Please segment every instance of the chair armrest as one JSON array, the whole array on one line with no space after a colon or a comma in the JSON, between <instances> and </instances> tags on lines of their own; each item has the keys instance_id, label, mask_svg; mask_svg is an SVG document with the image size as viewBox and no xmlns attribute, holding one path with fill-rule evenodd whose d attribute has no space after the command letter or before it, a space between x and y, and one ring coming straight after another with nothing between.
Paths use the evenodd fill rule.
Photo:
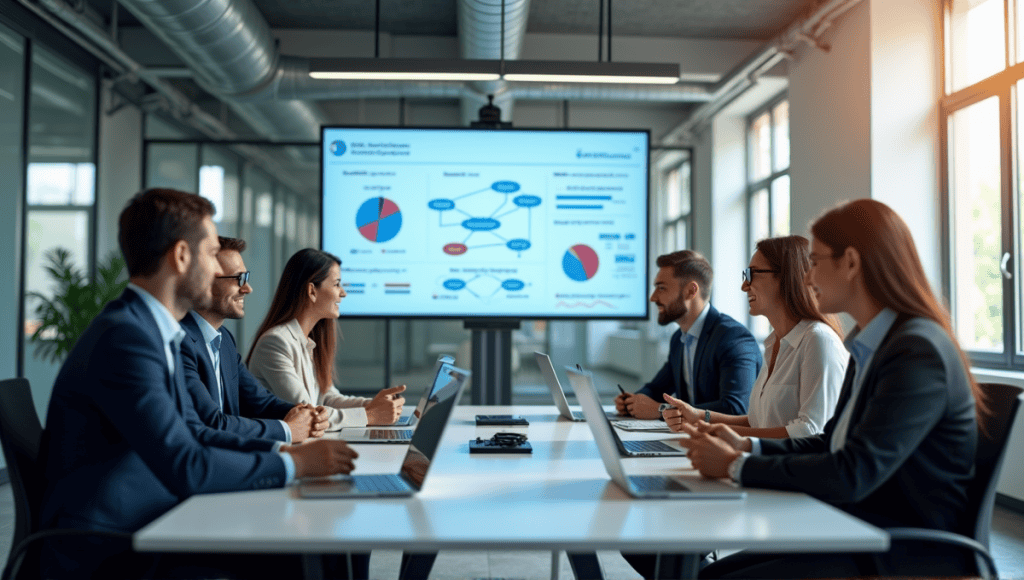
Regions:
<instances>
[{"instance_id":1,"label":"chair armrest","mask_svg":"<svg viewBox=\"0 0 1024 580\"><path fill-rule=\"evenodd\" d=\"M998 575L993 558L987 549L979 542L966 536L950 532L923 528L904 528L887 528L885 532L889 533L891 543L898 542L926 542L950 545L974 552L977 558L984 562L986 570L981 570L983 577L997 579Z\"/></svg>"},{"instance_id":2,"label":"chair armrest","mask_svg":"<svg viewBox=\"0 0 1024 580\"><path fill-rule=\"evenodd\" d=\"M129 544L133 535L126 533L110 532L69 528L71 529L51 529L37 532L26 537L16 546L12 549L0 580L15 580L25 555L29 548L40 541L51 538L82 536L87 536L126 540Z\"/></svg>"}]
</instances>

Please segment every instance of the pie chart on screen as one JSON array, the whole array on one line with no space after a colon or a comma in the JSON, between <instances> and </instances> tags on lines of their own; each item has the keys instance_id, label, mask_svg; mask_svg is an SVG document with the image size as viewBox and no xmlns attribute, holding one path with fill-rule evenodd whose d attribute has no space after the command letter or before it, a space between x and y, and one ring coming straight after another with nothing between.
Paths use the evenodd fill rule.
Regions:
<instances>
[{"instance_id":1,"label":"pie chart on screen","mask_svg":"<svg viewBox=\"0 0 1024 580\"><path fill-rule=\"evenodd\" d=\"M389 241L399 233L402 223L402 216L398 206L391 200L384 197L375 197L367 200L359 207L356 217L356 225L361 235L371 242L378 243Z\"/></svg>"},{"instance_id":2,"label":"pie chart on screen","mask_svg":"<svg viewBox=\"0 0 1024 580\"><path fill-rule=\"evenodd\" d=\"M569 248L563 256L562 265L563 270L568 277L573 280L582 282L591 279L597 272L599 264L599 259L597 253L589 246L582 244L578 244Z\"/></svg>"}]
</instances>

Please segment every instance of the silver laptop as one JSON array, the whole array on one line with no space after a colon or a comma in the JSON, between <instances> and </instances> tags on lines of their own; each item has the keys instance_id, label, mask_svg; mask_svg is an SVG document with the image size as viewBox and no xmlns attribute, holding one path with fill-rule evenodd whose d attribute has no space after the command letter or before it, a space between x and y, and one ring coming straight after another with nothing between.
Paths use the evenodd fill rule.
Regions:
<instances>
[{"instance_id":1,"label":"silver laptop","mask_svg":"<svg viewBox=\"0 0 1024 580\"><path fill-rule=\"evenodd\" d=\"M414 410L408 414L404 414L392 425L396 427L414 426L422 413L430 393L430 385L423 389L423 394ZM454 357L447 355L441 355L438 359L435 365L434 372L432 376L436 377L438 370L443 363L454 364Z\"/></svg>"},{"instance_id":2,"label":"silver laptop","mask_svg":"<svg viewBox=\"0 0 1024 580\"><path fill-rule=\"evenodd\" d=\"M340 476L303 481L299 486L298 492L301 497L310 498L367 497L394 497L409 496L420 490L426 477L453 410L459 399L470 372L453 366L449 363L442 363L439 369L433 385L399 473Z\"/></svg>"},{"instance_id":3,"label":"silver laptop","mask_svg":"<svg viewBox=\"0 0 1024 580\"><path fill-rule=\"evenodd\" d=\"M341 438L351 443L378 443L407 444L411 441L414 431L413 429L396 429L390 426L360 428L356 427L343 428L341 432ZM419 403L410 418L416 419L413 423L418 422L418 418L423 412L424 407L441 377L442 369L447 365L454 365L454 358L444 355L439 358L435 366L435 371L432 385L425 389Z\"/></svg>"},{"instance_id":4,"label":"silver laptop","mask_svg":"<svg viewBox=\"0 0 1024 580\"><path fill-rule=\"evenodd\" d=\"M545 353L535 351L534 355L539 368L551 393L555 405L561 416L569 420L577 422L587 421L582 412L571 410L556 374L549 356ZM621 417L615 413L608 413L607 416L614 418Z\"/></svg>"},{"instance_id":5,"label":"silver laptop","mask_svg":"<svg viewBox=\"0 0 1024 580\"><path fill-rule=\"evenodd\" d=\"M745 497L745 492L725 482L717 481L692 481L666 476L627 476L623 468L617 447L621 444L611 424L605 416L594 386L591 373L566 367L570 382L580 402L588 424L593 434L606 470L613 481L633 497L638 498L732 499L741 499Z\"/></svg>"}]
</instances>

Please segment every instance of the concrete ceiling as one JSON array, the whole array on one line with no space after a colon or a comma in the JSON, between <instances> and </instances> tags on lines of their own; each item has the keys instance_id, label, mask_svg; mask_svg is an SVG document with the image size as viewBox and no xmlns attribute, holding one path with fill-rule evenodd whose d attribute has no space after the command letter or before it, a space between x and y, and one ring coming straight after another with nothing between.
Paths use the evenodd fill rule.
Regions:
<instances>
[{"instance_id":1,"label":"concrete ceiling","mask_svg":"<svg viewBox=\"0 0 1024 580\"><path fill-rule=\"evenodd\" d=\"M613 35L681 38L769 40L816 3L811 0L612 0ZM375 2L371 0L253 0L272 28L373 30L375 23ZM381 31L401 35L457 36L456 0L381 0ZM528 26L529 33L592 34L597 35L600 0L535 0L531 2ZM112 0L88 0L105 17L109 18ZM126 10L119 10L120 25L133 26L139 24Z\"/></svg>"}]
</instances>

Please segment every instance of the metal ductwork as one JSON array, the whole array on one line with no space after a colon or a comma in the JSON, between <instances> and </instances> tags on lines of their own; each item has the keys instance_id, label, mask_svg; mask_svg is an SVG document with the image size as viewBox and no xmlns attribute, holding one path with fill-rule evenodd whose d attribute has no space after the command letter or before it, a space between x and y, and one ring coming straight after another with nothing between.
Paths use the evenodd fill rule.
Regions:
<instances>
[{"instance_id":1,"label":"metal ductwork","mask_svg":"<svg viewBox=\"0 0 1024 580\"><path fill-rule=\"evenodd\" d=\"M256 102L242 102L239 97L257 94L268 89L278 74L279 54L268 24L251 0L120 0L121 4L186 62L195 74L196 81L206 89L222 98L256 130L271 139L290 140L319 140L319 126L327 121L315 105L302 101L267 100Z\"/></svg>"},{"instance_id":2,"label":"metal ductwork","mask_svg":"<svg viewBox=\"0 0 1024 580\"><path fill-rule=\"evenodd\" d=\"M459 0L457 5L458 27L461 56L465 59L518 60L527 28L530 0ZM477 118L477 110L486 100L483 95L495 95L495 104L502 109L503 120L511 121L513 98L507 91L507 83L502 81L472 83L475 93L462 99L463 121L467 124Z\"/></svg>"}]
</instances>

